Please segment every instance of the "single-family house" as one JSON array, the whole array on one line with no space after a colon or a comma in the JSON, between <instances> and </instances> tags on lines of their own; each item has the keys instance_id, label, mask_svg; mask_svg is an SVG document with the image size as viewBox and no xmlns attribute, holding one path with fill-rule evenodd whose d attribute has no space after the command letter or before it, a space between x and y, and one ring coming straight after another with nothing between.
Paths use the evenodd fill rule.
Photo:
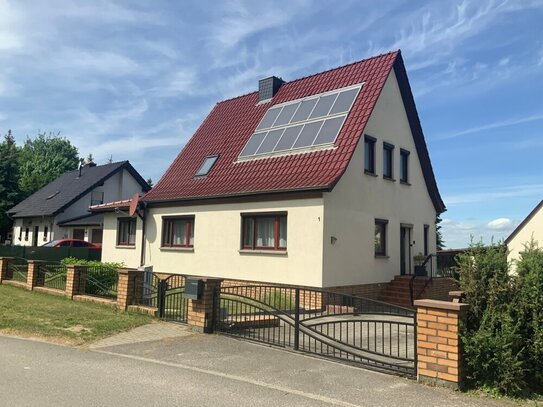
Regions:
<instances>
[{"instance_id":1,"label":"single-family house","mask_svg":"<svg viewBox=\"0 0 543 407\"><path fill-rule=\"evenodd\" d=\"M128 161L124 161L105 165L87 164L76 170L70 171L65 173L30 196L9 210L8 215L14 220L13 233L13 244L25 246L39 246L51 240L66 238L78 239L100 244L102 243L102 235L103 215L89 212L89 206L115 200L126 199L137 193L145 193L151 189L147 183Z\"/></svg>"},{"instance_id":2,"label":"single-family house","mask_svg":"<svg viewBox=\"0 0 543 407\"><path fill-rule=\"evenodd\" d=\"M524 250L525 244L529 244L532 240L538 243L539 247L543 247L543 199L505 240L508 248L508 261L512 262L514 269L515 267L515 262L520 259L520 255Z\"/></svg>"},{"instance_id":3,"label":"single-family house","mask_svg":"<svg viewBox=\"0 0 543 407\"><path fill-rule=\"evenodd\" d=\"M366 294L377 284L390 281L396 275L414 273L414 255L435 253L436 247L435 216L446 209L439 193L401 53L396 51L288 82L274 76L261 80L257 91L217 103L154 188L140 199L137 213L130 209L131 201L103 204L90 209L95 213L104 213L103 261L123 261L128 267L153 266L154 272L320 287L354 286L367 288Z\"/></svg>"}]
</instances>

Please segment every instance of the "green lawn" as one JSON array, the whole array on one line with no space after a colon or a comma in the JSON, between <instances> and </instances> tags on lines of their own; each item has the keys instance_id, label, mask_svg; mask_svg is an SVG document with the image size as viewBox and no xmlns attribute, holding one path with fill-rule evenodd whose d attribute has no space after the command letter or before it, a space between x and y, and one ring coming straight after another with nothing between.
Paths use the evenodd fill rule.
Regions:
<instances>
[{"instance_id":1,"label":"green lawn","mask_svg":"<svg viewBox=\"0 0 543 407\"><path fill-rule=\"evenodd\" d=\"M0 332L10 333L28 336L35 336L78 345L97 340L153 321L152 317L140 314L120 312L110 306L86 302L76 302L65 298L37 292L31 292L11 286L0 285Z\"/></svg>"}]
</instances>

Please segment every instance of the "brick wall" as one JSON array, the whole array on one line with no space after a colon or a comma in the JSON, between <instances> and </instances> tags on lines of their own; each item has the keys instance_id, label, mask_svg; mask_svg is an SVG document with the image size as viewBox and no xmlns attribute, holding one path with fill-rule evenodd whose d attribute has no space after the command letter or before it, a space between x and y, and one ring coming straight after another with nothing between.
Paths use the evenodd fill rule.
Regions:
<instances>
[{"instance_id":1,"label":"brick wall","mask_svg":"<svg viewBox=\"0 0 543 407\"><path fill-rule=\"evenodd\" d=\"M417 338L418 376L420 381L430 382L445 385L449 387L458 388L462 386L462 352L460 340L460 331L467 304L434 300L416 300L414 304L417 308Z\"/></svg>"},{"instance_id":2,"label":"brick wall","mask_svg":"<svg viewBox=\"0 0 543 407\"><path fill-rule=\"evenodd\" d=\"M453 291L458 290L458 283L454 279L448 278L435 278L428 284L421 294L416 297L417 298L431 299L445 301L449 301L449 292Z\"/></svg>"}]
</instances>

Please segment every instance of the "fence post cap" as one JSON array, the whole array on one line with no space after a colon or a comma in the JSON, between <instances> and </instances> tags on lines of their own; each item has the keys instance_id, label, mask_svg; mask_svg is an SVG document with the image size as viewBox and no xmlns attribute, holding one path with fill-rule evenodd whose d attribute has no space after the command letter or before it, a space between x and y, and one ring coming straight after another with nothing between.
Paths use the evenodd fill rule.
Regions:
<instances>
[{"instance_id":1,"label":"fence post cap","mask_svg":"<svg viewBox=\"0 0 543 407\"><path fill-rule=\"evenodd\" d=\"M37 260L31 259L26 261L29 263L38 264L42 263L43 264L48 263L47 261L43 260Z\"/></svg>"},{"instance_id":2,"label":"fence post cap","mask_svg":"<svg viewBox=\"0 0 543 407\"><path fill-rule=\"evenodd\" d=\"M143 272L143 271L133 268L130 268L125 267L117 269L117 272L120 274L128 274L132 273Z\"/></svg>"},{"instance_id":3,"label":"fence post cap","mask_svg":"<svg viewBox=\"0 0 543 407\"><path fill-rule=\"evenodd\" d=\"M456 290L455 291L451 291L449 292L449 296L453 298L453 302L458 303L462 303L466 296L465 292L464 291L460 291Z\"/></svg>"},{"instance_id":4,"label":"fence post cap","mask_svg":"<svg viewBox=\"0 0 543 407\"><path fill-rule=\"evenodd\" d=\"M469 307L469 304L466 304L455 302L444 301L427 299L423 299L419 300L415 300L413 304L417 307L421 307L453 311L461 312L465 310Z\"/></svg>"}]
</instances>

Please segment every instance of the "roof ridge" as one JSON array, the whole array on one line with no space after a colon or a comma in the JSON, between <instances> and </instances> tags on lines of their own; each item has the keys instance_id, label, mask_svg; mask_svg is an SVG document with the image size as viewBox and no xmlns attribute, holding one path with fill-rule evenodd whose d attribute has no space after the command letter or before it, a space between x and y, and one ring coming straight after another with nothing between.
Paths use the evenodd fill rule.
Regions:
<instances>
[{"instance_id":1,"label":"roof ridge","mask_svg":"<svg viewBox=\"0 0 543 407\"><path fill-rule=\"evenodd\" d=\"M290 84L316 76L351 66L357 64L375 59L384 57L395 53L400 54L402 50L398 49L393 51L390 51L363 59L351 62L347 64L328 69L305 76L288 81L285 82L285 84ZM258 90L250 92L230 98L222 100L216 103L217 105L223 103L228 102L254 94L258 93Z\"/></svg>"}]
</instances>

